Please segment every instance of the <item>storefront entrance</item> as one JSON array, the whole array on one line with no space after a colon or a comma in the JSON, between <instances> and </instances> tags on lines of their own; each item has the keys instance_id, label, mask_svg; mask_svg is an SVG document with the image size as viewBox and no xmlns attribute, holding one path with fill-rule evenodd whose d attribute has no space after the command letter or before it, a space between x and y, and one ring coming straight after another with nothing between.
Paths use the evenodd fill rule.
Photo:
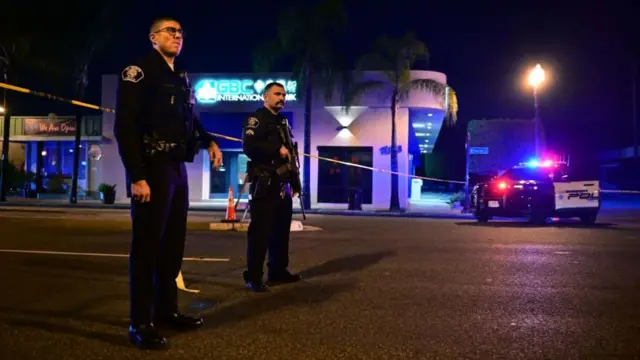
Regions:
<instances>
[{"instance_id":1,"label":"storefront entrance","mask_svg":"<svg viewBox=\"0 0 640 360\"><path fill-rule=\"evenodd\" d=\"M372 171L356 167L352 167L327 161L319 161L318 170L318 203L347 203L350 191L355 190L361 192L362 200L362 204L372 204ZM371 167L373 162L373 147L318 146L318 156L328 158L340 161L349 162Z\"/></svg>"},{"instance_id":2,"label":"storefront entrance","mask_svg":"<svg viewBox=\"0 0 640 360\"><path fill-rule=\"evenodd\" d=\"M229 187L233 188L234 196L236 198L245 180L248 158L240 150L226 150L222 149L223 155L223 166L217 169L211 167L210 172L210 199L227 199Z\"/></svg>"}]
</instances>

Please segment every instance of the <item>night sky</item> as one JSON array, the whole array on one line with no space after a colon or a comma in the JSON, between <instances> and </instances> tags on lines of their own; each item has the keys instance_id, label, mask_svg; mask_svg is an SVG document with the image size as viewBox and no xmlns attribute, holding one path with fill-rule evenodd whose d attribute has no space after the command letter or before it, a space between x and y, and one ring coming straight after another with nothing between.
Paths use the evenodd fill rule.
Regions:
<instances>
[{"instance_id":1,"label":"night sky","mask_svg":"<svg viewBox=\"0 0 640 360\"><path fill-rule=\"evenodd\" d=\"M392 1L345 0L349 10L349 39L355 52L367 51L377 35L401 35L410 29L429 47L430 62L421 68L447 73L449 85L457 91L460 105L458 128L454 131L444 129L435 151L447 151L451 147L460 148L467 120L487 118L533 118L533 100L531 90L524 85L527 68L539 62L547 69L550 80L541 91L541 114L551 146L558 151L570 151L573 157L593 158L596 152L605 149L632 145L632 68L638 53L639 25L633 25L632 6L597 5L581 2L579 7L560 6L564 2L466 1ZM92 75L88 100L99 102L100 74L118 72L130 60L147 51L150 46L147 35L151 20L156 16L167 15L178 17L187 33L181 59L189 72L252 72L252 52L255 46L270 36L275 36L275 24L280 9L293 1L183 1L179 7L175 1L129 1L122 7L121 18L115 26L126 30L109 46L110 51L95 60L91 68Z\"/></svg>"}]
</instances>

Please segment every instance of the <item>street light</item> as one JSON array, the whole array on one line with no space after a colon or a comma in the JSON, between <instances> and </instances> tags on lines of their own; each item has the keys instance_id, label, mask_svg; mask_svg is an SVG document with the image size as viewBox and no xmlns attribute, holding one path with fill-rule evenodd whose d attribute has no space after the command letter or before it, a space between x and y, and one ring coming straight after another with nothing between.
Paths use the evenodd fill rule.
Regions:
<instances>
[{"instance_id":1,"label":"street light","mask_svg":"<svg viewBox=\"0 0 640 360\"><path fill-rule=\"evenodd\" d=\"M529 77L529 84L535 88L533 89L537 89L538 86L544 82L545 78L545 72L543 68L542 68L540 64L537 64L531 71Z\"/></svg>"},{"instance_id":2,"label":"street light","mask_svg":"<svg viewBox=\"0 0 640 360\"><path fill-rule=\"evenodd\" d=\"M541 65L538 64L530 71L528 80L530 85L533 87L534 99L535 117L534 115L535 139L535 146L536 158L540 158L540 122L539 111L538 90L539 86L545 81L545 72Z\"/></svg>"}]
</instances>

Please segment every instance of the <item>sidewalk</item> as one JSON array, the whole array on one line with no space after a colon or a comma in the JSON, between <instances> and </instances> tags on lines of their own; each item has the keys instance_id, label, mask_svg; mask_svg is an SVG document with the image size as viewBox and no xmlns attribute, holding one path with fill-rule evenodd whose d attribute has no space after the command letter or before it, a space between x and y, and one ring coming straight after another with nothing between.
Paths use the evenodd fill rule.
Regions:
<instances>
[{"instance_id":1,"label":"sidewalk","mask_svg":"<svg viewBox=\"0 0 640 360\"><path fill-rule=\"evenodd\" d=\"M428 202L422 201L410 204L410 209L399 212L392 212L385 210L347 210L342 208L346 204L335 208L305 209L306 214L350 216L404 217L409 218L449 218L453 219L472 218L467 214L461 214L461 208L452 209L445 203L428 201ZM78 204L70 204L68 200L52 199L42 200L13 197L4 203L0 203L0 211L10 211L10 209L30 208L49 209L93 209L116 210L130 210L130 200L118 202L112 205L106 205L97 200L78 200ZM227 200L211 200L199 202L191 202L189 210L193 212L226 212ZM235 214L241 217L246 206L246 200L242 199ZM293 213L297 214L301 213L299 202L294 201Z\"/></svg>"},{"instance_id":2,"label":"sidewalk","mask_svg":"<svg viewBox=\"0 0 640 360\"><path fill-rule=\"evenodd\" d=\"M463 214L460 207L452 208L445 202L430 196L417 201L409 201L409 208L400 212L391 212L387 210L345 210L346 204L337 204L329 208L323 208L305 209L306 214L350 216L400 217L405 218L473 219L472 214ZM10 197L6 203L0 203L0 211L11 211L10 209L30 208L49 209L93 209L116 210L130 210L129 200L118 202L112 205L104 205L98 200L79 200L77 204L69 204L68 200L52 199L41 200L16 197ZM603 199L600 216L604 218L612 217L621 218L640 219L640 196L612 196L607 194ZM194 212L225 213L227 204L226 199L191 202L189 211ZM242 198L236 212L237 216L242 217L247 200ZM299 201L294 201L293 210L295 214L301 214Z\"/></svg>"}]
</instances>

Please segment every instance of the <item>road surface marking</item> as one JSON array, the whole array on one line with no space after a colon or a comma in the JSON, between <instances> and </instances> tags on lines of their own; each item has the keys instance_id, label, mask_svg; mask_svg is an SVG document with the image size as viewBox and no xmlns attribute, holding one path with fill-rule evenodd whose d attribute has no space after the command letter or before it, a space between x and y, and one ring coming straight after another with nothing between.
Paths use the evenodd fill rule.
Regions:
<instances>
[{"instance_id":1,"label":"road surface marking","mask_svg":"<svg viewBox=\"0 0 640 360\"><path fill-rule=\"evenodd\" d=\"M130 254L119 254L97 253L66 252L54 251L25 250L5 249L0 249L0 253L12 253L35 254L60 255L83 256L110 257L115 257L128 258ZM186 257L182 259L185 261L216 262L227 262L231 260L228 258L217 258L195 257Z\"/></svg>"}]
</instances>

